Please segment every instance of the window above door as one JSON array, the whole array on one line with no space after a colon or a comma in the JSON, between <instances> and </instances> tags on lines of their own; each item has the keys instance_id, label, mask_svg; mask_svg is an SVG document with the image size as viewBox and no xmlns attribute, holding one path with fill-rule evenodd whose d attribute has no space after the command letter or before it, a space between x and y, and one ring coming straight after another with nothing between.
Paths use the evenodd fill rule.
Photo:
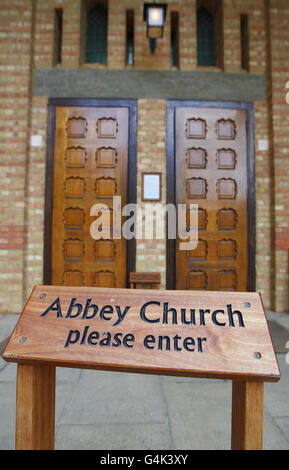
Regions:
<instances>
[{"instance_id":1,"label":"window above door","mask_svg":"<svg viewBox=\"0 0 289 470\"><path fill-rule=\"evenodd\" d=\"M92 1L85 1L85 18L86 22L85 33L85 63L92 63L107 64L107 44L108 22L108 9L107 0Z\"/></svg>"},{"instance_id":2,"label":"window above door","mask_svg":"<svg viewBox=\"0 0 289 470\"><path fill-rule=\"evenodd\" d=\"M197 7L196 15L197 21L197 64L201 67L217 67L222 68L223 64L223 49L222 6L222 2L215 0L197 0Z\"/></svg>"}]
</instances>

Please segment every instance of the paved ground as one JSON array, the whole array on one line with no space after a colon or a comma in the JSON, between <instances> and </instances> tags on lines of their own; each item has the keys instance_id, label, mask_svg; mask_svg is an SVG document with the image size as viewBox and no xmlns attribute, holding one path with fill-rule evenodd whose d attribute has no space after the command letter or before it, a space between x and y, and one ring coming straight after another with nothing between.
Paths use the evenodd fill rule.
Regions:
<instances>
[{"instance_id":1,"label":"paved ground","mask_svg":"<svg viewBox=\"0 0 289 470\"><path fill-rule=\"evenodd\" d=\"M56 449L97 449L101 450L166 449L228 449L230 445L231 395L231 381L189 379L90 371L57 368L56 404ZM265 384L264 439L264 448L274 450L289 449L289 366L286 362L286 354L277 354L282 377L278 383ZM0 360L0 449L13 449L14 445L16 375L16 366ZM3 315L0 318L0 341L10 334L17 320L17 316ZM289 342L289 314L272 314L268 311L267 316L287 329Z\"/></svg>"}]
</instances>

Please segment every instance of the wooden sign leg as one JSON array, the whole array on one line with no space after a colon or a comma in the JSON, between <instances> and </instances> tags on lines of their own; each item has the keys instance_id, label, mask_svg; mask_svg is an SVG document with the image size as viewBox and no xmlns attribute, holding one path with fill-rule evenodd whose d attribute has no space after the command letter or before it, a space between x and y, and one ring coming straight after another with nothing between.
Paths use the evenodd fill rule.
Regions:
<instances>
[{"instance_id":1,"label":"wooden sign leg","mask_svg":"<svg viewBox=\"0 0 289 470\"><path fill-rule=\"evenodd\" d=\"M262 450L263 446L263 413L264 391L264 382L257 382L233 381L232 386L232 435L231 446L232 450Z\"/></svg>"},{"instance_id":2,"label":"wooden sign leg","mask_svg":"<svg viewBox=\"0 0 289 470\"><path fill-rule=\"evenodd\" d=\"M16 450L54 450L54 444L55 408L55 366L31 365L22 365L18 364L17 377L16 416L16 427L15 446Z\"/></svg>"}]
</instances>

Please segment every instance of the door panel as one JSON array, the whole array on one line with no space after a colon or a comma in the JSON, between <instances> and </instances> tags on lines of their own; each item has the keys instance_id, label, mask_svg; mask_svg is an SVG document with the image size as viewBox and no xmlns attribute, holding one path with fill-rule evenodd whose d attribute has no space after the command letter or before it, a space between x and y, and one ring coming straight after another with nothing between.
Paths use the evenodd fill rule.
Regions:
<instances>
[{"instance_id":1,"label":"door panel","mask_svg":"<svg viewBox=\"0 0 289 470\"><path fill-rule=\"evenodd\" d=\"M128 108L76 107L56 107L56 125L54 159L52 234L52 285L111 287L126 287L126 240L112 238L112 231L108 229L109 239L103 240L94 240L90 234L90 226L96 218L89 215L93 204L106 204L112 214L113 196L121 196L123 206L127 203L128 139Z\"/></svg>"},{"instance_id":2,"label":"door panel","mask_svg":"<svg viewBox=\"0 0 289 470\"><path fill-rule=\"evenodd\" d=\"M248 244L247 235L247 156L246 111L242 110L207 108L191 108L185 107L176 109L175 129L176 141L176 204L198 204L199 227L198 232L199 241L196 249L188 251L179 249L179 239L176 244L176 289L247 291Z\"/></svg>"}]
</instances>

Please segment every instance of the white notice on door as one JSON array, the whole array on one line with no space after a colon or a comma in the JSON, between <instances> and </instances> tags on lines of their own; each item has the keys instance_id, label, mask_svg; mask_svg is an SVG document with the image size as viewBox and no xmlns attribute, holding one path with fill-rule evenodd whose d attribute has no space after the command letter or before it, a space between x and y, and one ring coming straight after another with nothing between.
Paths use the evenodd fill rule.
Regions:
<instances>
[{"instance_id":1,"label":"white notice on door","mask_svg":"<svg viewBox=\"0 0 289 470\"><path fill-rule=\"evenodd\" d=\"M143 200L158 201L161 199L161 176L159 173L153 174L149 174L143 173L143 193L142 198Z\"/></svg>"}]
</instances>

